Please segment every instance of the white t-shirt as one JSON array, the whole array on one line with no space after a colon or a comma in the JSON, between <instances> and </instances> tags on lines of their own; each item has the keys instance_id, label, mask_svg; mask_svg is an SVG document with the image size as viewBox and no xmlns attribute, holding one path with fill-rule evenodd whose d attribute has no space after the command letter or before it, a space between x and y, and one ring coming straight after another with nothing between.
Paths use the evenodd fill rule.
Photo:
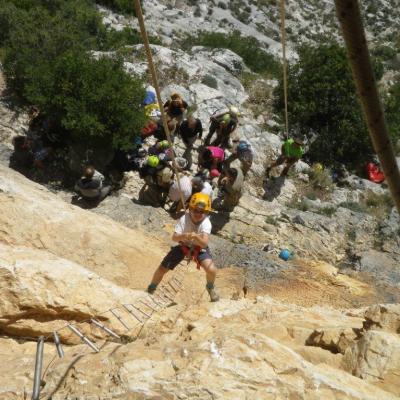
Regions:
<instances>
[{"instance_id":1,"label":"white t-shirt","mask_svg":"<svg viewBox=\"0 0 400 400\"><path fill-rule=\"evenodd\" d=\"M210 234L212 229L212 225L210 220L207 215L201 222L197 225L193 223L190 217L189 213L185 213L179 220L175 227L175 233L179 234L186 233L192 233L190 232L199 233L203 233Z\"/></svg>"},{"instance_id":2,"label":"white t-shirt","mask_svg":"<svg viewBox=\"0 0 400 400\"><path fill-rule=\"evenodd\" d=\"M191 196L192 192L192 188L191 179L187 176L185 175L180 177L180 185L182 192L183 197L185 201ZM175 181L171 186L169 190L169 197L173 202L181 200L180 193L177 181Z\"/></svg>"},{"instance_id":3,"label":"white t-shirt","mask_svg":"<svg viewBox=\"0 0 400 400\"><path fill-rule=\"evenodd\" d=\"M201 193L207 194L212 200L213 189L211 185L206 181L205 183L204 181L203 190L202 188Z\"/></svg>"}]
</instances>

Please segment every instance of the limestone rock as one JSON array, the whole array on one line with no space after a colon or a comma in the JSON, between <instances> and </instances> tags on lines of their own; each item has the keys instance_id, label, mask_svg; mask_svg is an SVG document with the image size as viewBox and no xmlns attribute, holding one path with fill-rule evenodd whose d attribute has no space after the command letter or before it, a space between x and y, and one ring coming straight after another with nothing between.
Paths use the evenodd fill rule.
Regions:
<instances>
[{"instance_id":1,"label":"limestone rock","mask_svg":"<svg viewBox=\"0 0 400 400\"><path fill-rule=\"evenodd\" d=\"M21 175L0 165L0 242L15 246L23 246L45 250L57 256L74 262L123 287L138 288L144 288L150 277L152 270L162 257L162 250L152 244L152 240L140 231L126 228L109 219L81 209L75 206L64 203L56 196L43 187L28 180Z\"/></svg>"},{"instance_id":2,"label":"limestone rock","mask_svg":"<svg viewBox=\"0 0 400 400\"><path fill-rule=\"evenodd\" d=\"M368 308L365 312L364 329L369 330L382 330L387 332L398 333L400 334L400 304L386 304L384 305L374 305Z\"/></svg>"},{"instance_id":3,"label":"limestone rock","mask_svg":"<svg viewBox=\"0 0 400 400\"><path fill-rule=\"evenodd\" d=\"M367 381L375 382L379 380L384 380L387 389L400 396L400 387L398 378L400 373L400 339L399 335L391 333L371 330L366 332L361 339L346 350L343 361L343 365L346 370Z\"/></svg>"}]
</instances>

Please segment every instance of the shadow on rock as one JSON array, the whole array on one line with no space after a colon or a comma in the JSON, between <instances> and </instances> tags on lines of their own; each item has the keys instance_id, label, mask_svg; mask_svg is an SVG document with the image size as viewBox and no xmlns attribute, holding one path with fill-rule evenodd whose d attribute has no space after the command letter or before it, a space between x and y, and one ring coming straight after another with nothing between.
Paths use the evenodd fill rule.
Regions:
<instances>
[{"instance_id":1,"label":"shadow on rock","mask_svg":"<svg viewBox=\"0 0 400 400\"><path fill-rule=\"evenodd\" d=\"M265 192L263 196L263 199L268 201L272 201L278 197L281 193L282 187L284 186L285 182L285 176L279 176L279 177L267 179L264 182L264 186L263 188Z\"/></svg>"},{"instance_id":2,"label":"shadow on rock","mask_svg":"<svg viewBox=\"0 0 400 400\"><path fill-rule=\"evenodd\" d=\"M96 199L86 199L77 195L74 195L71 199L71 204L78 206L84 209L92 209L97 207L101 201L102 200Z\"/></svg>"},{"instance_id":3,"label":"shadow on rock","mask_svg":"<svg viewBox=\"0 0 400 400\"><path fill-rule=\"evenodd\" d=\"M212 224L212 234L216 234L229 222L230 218L230 213L228 212L218 211L218 213L213 213L210 215L210 219Z\"/></svg>"}]
</instances>

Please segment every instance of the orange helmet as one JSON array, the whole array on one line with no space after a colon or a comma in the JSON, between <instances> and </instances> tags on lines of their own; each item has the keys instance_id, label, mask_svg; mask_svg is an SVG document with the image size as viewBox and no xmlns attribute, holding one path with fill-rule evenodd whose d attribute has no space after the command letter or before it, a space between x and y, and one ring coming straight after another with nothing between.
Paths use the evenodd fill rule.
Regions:
<instances>
[{"instance_id":1,"label":"orange helmet","mask_svg":"<svg viewBox=\"0 0 400 400\"><path fill-rule=\"evenodd\" d=\"M201 209L206 212L210 212L211 210L211 201L210 196L204 193L199 192L192 195L189 202L189 208L192 209L196 208Z\"/></svg>"}]
</instances>

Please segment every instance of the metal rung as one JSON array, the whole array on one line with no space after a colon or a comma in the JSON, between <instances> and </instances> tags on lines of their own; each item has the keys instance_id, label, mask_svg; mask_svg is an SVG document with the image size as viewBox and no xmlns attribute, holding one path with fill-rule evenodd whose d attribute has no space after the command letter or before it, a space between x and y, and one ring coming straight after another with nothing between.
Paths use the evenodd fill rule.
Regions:
<instances>
[{"instance_id":1,"label":"metal rung","mask_svg":"<svg viewBox=\"0 0 400 400\"><path fill-rule=\"evenodd\" d=\"M169 295L173 296L176 294L165 285L163 285L161 289L165 290Z\"/></svg>"},{"instance_id":2,"label":"metal rung","mask_svg":"<svg viewBox=\"0 0 400 400\"><path fill-rule=\"evenodd\" d=\"M173 300L174 302L173 298L172 298L163 291L160 289L164 289L164 287L160 288L159 289L159 293L167 299L172 302Z\"/></svg>"},{"instance_id":3,"label":"metal rung","mask_svg":"<svg viewBox=\"0 0 400 400\"><path fill-rule=\"evenodd\" d=\"M73 326L69 324L68 323L68 328L74 333L83 341L96 352L100 352L100 351L97 347L97 346L81 333L78 329Z\"/></svg>"},{"instance_id":4,"label":"metal rung","mask_svg":"<svg viewBox=\"0 0 400 400\"><path fill-rule=\"evenodd\" d=\"M139 302L149 308L155 312L159 311L158 310L142 300L139 300Z\"/></svg>"},{"instance_id":5,"label":"metal rung","mask_svg":"<svg viewBox=\"0 0 400 400\"><path fill-rule=\"evenodd\" d=\"M143 323L143 322L138 316L133 313L133 311L128 308L127 305L123 305L123 306L127 311L128 312L137 320L141 323Z\"/></svg>"},{"instance_id":6,"label":"metal rung","mask_svg":"<svg viewBox=\"0 0 400 400\"><path fill-rule=\"evenodd\" d=\"M111 312L119 321L128 331L131 329L123 320L114 310L110 310Z\"/></svg>"},{"instance_id":7,"label":"metal rung","mask_svg":"<svg viewBox=\"0 0 400 400\"><path fill-rule=\"evenodd\" d=\"M144 315L148 318L151 318L151 315L148 314L139 308L135 306L132 304L130 304L132 307Z\"/></svg>"},{"instance_id":8,"label":"metal rung","mask_svg":"<svg viewBox=\"0 0 400 400\"><path fill-rule=\"evenodd\" d=\"M117 339L120 339L120 336L118 335L109 328L104 325L97 320L93 318L92 317L91 322L98 327L103 330L110 335Z\"/></svg>"},{"instance_id":9,"label":"metal rung","mask_svg":"<svg viewBox=\"0 0 400 400\"><path fill-rule=\"evenodd\" d=\"M154 293L152 296L149 296L149 300L150 299L157 305L162 308L164 307L162 306L166 304L164 300L157 294ZM157 299L156 301L156 296L160 301L160 304Z\"/></svg>"},{"instance_id":10,"label":"metal rung","mask_svg":"<svg viewBox=\"0 0 400 400\"><path fill-rule=\"evenodd\" d=\"M58 335L56 331L53 332L54 341L59 358L63 358L64 356L64 352Z\"/></svg>"},{"instance_id":11,"label":"metal rung","mask_svg":"<svg viewBox=\"0 0 400 400\"><path fill-rule=\"evenodd\" d=\"M173 289L175 293L178 293L179 289L178 289L172 284L171 279L169 282L168 280L168 285Z\"/></svg>"},{"instance_id":12,"label":"metal rung","mask_svg":"<svg viewBox=\"0 0 400 400\"><path fill-rule=\"evenodd\" d=\"M173 277L170 279L178 285L178 286L182 287L183 285L182 281L175 277Z\"/></svg>"}]
</instances>

